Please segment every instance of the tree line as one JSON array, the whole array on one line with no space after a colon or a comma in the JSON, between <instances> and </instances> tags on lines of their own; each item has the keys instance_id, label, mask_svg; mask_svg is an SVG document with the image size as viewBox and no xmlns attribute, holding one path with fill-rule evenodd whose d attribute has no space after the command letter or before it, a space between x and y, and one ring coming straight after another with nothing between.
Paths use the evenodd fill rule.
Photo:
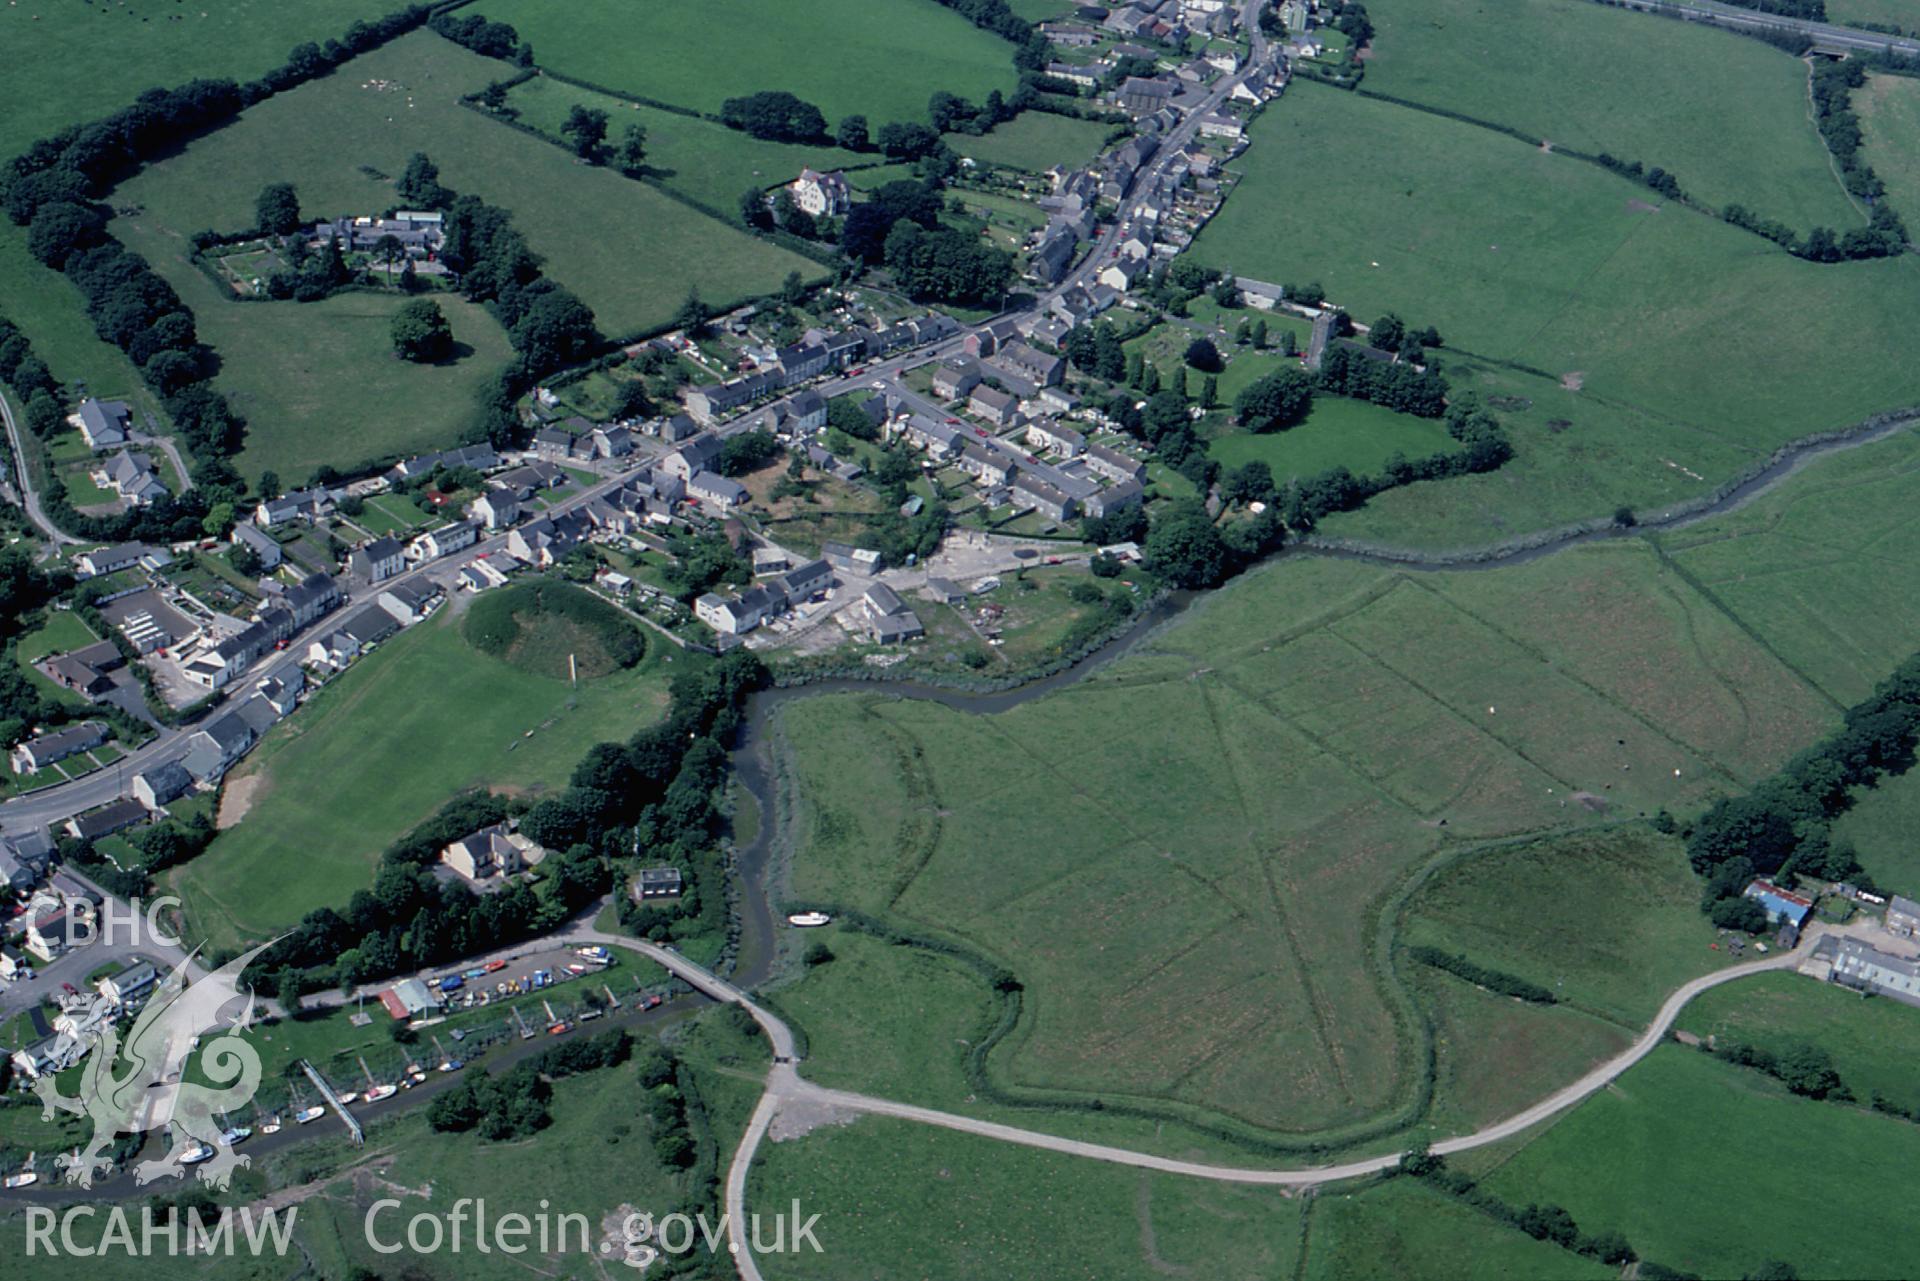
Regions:
<instances>
[{"instance_id":1,"label":"tree line","mask_svg":"<svg viewBox=\"0 0 1920 1281\"><path fill-rule=\"evenodd\" d=\"M1744 889L1754 876L1799 876L1832 881L1848 881L1872 891L1873 879L1861 868L1850 842L1833 837L1832 823L1852 805L1857 792L1912 769L1920 727L1920 653L1908 658L1867 697L1844 712L1841 729L1794 756L1777 772L1746 793L1717 800L1685 835L1689 858L1694 871L1706 878L1701 908L1718 923L1733 923L1737 914L1748 923L1728 925L1734 928L1754 928L1753 914L1738 906Z\"/></svg>"},{"instance_id":2,"label":"tree line","mask_svg":"<svg viewBox=\"0 0 1920 1281\"><path fill-rule=\"evenodd\" d=\"M1450 973L1477 987L1534 1004L1554 1004L1558 999L1550 989L1514 975L1472 962L1464 953L1448 953L1436 947L1422 945L1409 948L1409 954L1418 962Z\"/></svg>"}]
</instances>

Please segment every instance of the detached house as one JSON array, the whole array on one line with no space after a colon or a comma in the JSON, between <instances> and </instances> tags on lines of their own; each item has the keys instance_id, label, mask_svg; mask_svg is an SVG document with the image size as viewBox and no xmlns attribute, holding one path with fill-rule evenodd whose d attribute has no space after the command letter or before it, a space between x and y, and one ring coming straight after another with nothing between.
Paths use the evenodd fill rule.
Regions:
<instances>
[{"instance_id":1,"label":"detached house","mask_svg":"<svg viewBox=\"0 0 1920 1281\"><path fill-rule=\"evenodd\" d=\"M851 206L849 185L842 172L821 173L809 168L803 168L800 175L789 187L795 205L813 217L839 217L847 213Z\"/></svg>"},{"instance_id":2,"label":"detached house","mask_svg":"<svg viewBox=\"0 0 1920 1281\"><path fill-rule=\"evenodd\" d=\"M294 521L313 521L324 517L332 511L336 501L333 493L323 487L289 493L277 498L264 501L256 507L254 518L256 524L268 529Z\"/></svg>"},{"instance_id":3,"label":"detached house","mask_svg":"<svg viewBox=\"0 0 1920 1281\"><path fill-rule=\"evenodd\" d=\"M510 492L497 490L483 495L473 501L468 508L469 514L491 532L511 527L518 521L521 513L519 500Z\"/></svg>"},{"instance_id":4,"label":"detached house","mask_svg":"<svg viewBox=\"0 0 1920 1281\"><path fill-rule=\"evenodd\" d=\"M356 577L371 583L379 583L402 572L406 566L405 547L397 540L389 535L375 539L352 552L349 557L349 569Z\"/></svg>"},{"instance_id":5,"label":"detached house","mask_svg":"<svg viewBox=\"0 0 1920 1281\"><path fill-rule=\"evenodd\" d=\"M130 407L121 401L103 401L89 398L82 401L74 418L89 449L95 453L128 444L131 416Z\"/></svg>"},{"instance_id":6,"label":"detached house","mask_svg":"<svg viewBox=\"0 0 1920 1281\"><path fill-rule=\"evenodd\" d=\"M145 506L169 496L170 492L158 479L155 465L151 457L146 453L124 451L113 456L105 465L103 474L107 484L127 503L134 506Z\"/></svg>"},{"instance_id":7,"label":"detached house","mask_svg":"<svg viewBox=\"0 0 1920 1281\"><path fill-rule=\"evenodd\" d=\"M716 437L708 435L694 438L687 441L661 461L659 470L684 482L691 480L696 473L709 470L721 452L722 442Z\"/></svg>"},{"instance_id":8,"label":"detached house","mask_svg":"<svg viewBox=\"0 0 1920 1281\"><path fill-rule=\"evenodd\" d=\"M465 878L476 881L516 874L531 862L538 861L538 846L530 839L512 830L505 824L496 824L477 831L444 847L440 856L441 862Z\"/></svg>"}]
</instances>

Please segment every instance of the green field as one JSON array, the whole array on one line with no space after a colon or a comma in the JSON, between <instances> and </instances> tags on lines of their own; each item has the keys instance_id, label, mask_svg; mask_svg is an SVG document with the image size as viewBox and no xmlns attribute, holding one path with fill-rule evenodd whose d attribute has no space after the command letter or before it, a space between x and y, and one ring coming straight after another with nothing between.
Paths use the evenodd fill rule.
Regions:
<instances>
[{"instance_id":1,"label":"green field","mask_svg":"<svg viewBox=\"0 0 1920 1281\"><path fill-rule=\"evenodd\" d=\"M1666 1046L1529 1143L1483 1183L1511 1203L1543 1202L1563 1205L1584 1228L1621 1230L1644 1258L1713 1278L1742 1276L1769 1259L1786 1260L1804 1277L1912 1276L1920 1269L1920 1245L1911 1234L1883 1230L1906 1213L1906 1173L1920 1157L1920 1127L1835 1104L1794 1098L1762 1075L1678 1046Z\"/></svg>"},{"instance_id":2,"label":"green field","mask_svg":"<svg viewBox=\"0 0 1920 1281\"><path fill-rule=\"evenodd\" d=\"M519 122L556 137L571 107L578 104L609 112L609 143L617 147L628 124L638 124L647 131L647 168L659 181L733 218L741 194L751 188L765 189L794 179L805 166L825 171L873 162L877 157L828 146L797 146L762 141L709 120L652 107L541 76L513 89L508 103L520 112Z\"/></svg>"},{"instance_id":3,"label":"green field","mask_svg":"<svg viewBox=\"0 0 1920 1281\"><path fill-rule=\"evenodd\" d=\"M1870 22L1898 27L1909 32L1920 30L1920 8L1911 0L1829 0L1826 6L1829 21L1849 25L1857 25Z\"/></svg>"},{"instance_id":4,"label":"green field","mask_svg":"<svg viewBox=\"0 0 1920 1281\"><path fill-rule=\"evenodd\" d=\"M363 658L294 717L276 728L225 785L226 809L234 809L236 793L245 793L244 816L174 878L198 932L223 940L256 936L293 923L313 907L339 903L367 881L378 856L389 844L463 790L480 786L518 794L560 786L593 742L629 736L664 708L666 682L690 660L676 651L571 690L566 680L537 676L472 650L448 608Z\"/></svg>"},{"instance_id":5,"label":"green field","mask_svg":"<svg viewBox=\"0 0 1920 1281\"><path fill-rule=\"evenodd\" d=\"M115 224L173 280L192 270L179 261L185 237L206 226L233 230L252 225L254 197L267 181L294 180L308 216L374 212L395 203L391 182L415 150L432 154L447 186L505 206L553 279L575 291L594 309L604 332L617 334L663 323L695 284L712 304L776 288L789 270L811 271L811 263L606 169L578 164L565 152L464 108L458 99L501 75L500 65L422 31L356 60L349 69L269 100L118 188L113 203L143 211Z\"/></svg>"},{"instance_id":6,"label":"green field","mask_svg":"<svg viewBox=\"0 0 1920 1281\"><path fill-rule=\"evenodd\" d=\"M846 114L866 114L875 128L889 121L924 121L931 92L944 89L978 102L993 88L1009 95L1016 86L1011 46L929 0L816 0L802 7L769 0L659 0L646 6L643 19L622 0L486 0L473 11L510 23L534 46L540 65L595 84L714 114L726 98L767 90L788 90L821 108L831 126Z\"/></svg>"},{"instance_id":7,"label":"green field","mask_svg":"<svg viewBox=\"0 0 1920 1281\"><path fill-rule=\"evenodd\" d=\"M1891 1000L1868 998L1841 986L1817 982L1797 974L1768 974L1707 992L1687 1006L1676 1026L1703 1038L1711 1036L1776 1050L1795 1041L1813 1041L1830 1055L1836 1071L1861 1103L1869 1103L1876 1092L1904 1107L1920 1107L1920 1084L1911 1068L1920 1052L1920 1010Z\"/></svg>"},{"instance_id":8,"label":"green field","mask_svg":"<svg viewBox=\"0 0 1920 1281\"><path fill-rule=\"evenodd\" d=\"M795 1198L821 1218L815 1232L823 1251L756 1256L769 1281L824 1277L836 1281L891 1281L904 1276L939 1281L1001 1277L1154 1281L1165 1276L1270 1277L1291 1275L1301 1247L1299 1202L1278 1190L1239 1187L1134 1170L898 1121L868 1117L843 1128L828 1126L800 1140L763 1145L748 1190L748 1206L786 1206Z\"/></svg>"},{"instance_id":9,"label":"green field","mask_svg":"<svg viewBox=\"0 0 1920 1281\"><path fill-rule=\"evenodd\" d=\"M122 352L99 338L86 315L80 295L64 277L35 261L27 251L25 231L0 219L0 312L27 332L36 353L45 360L56 379L101 397L126 400L144 412L160 413L158 400L147 390L137 370Z\"/></svg>"},{"instance_id":10,"label":"green field","mask_svg":"<svg viewBox=\"0 0 1920 1281\"><path fill-rule=\"evenodd\" d=\"M1617 1270L1530 1237L1414 1180L1402 1178L1356 1191L1328 1190L1313 1198L1306 1225L1305 1266L1298 1275L1308 1281L1382 1281L1450 1275L1467 1268L1476 1280L1561 1281L1618 1276Z\"/></svg>"},{"instance_id":11,"label":"green field","mask_svg":"<svg viewBox=\"0 0 1920 1281\"><path fill-rule=\"evenodd\" d=\"M1920 829L1920 772L1910 771L1904 775L1885 779L1874 788L1857 794L1853 808L1838 819L1833 834L1853 841L1861 864L1884 889L1911 897L1920 892L1920 846L1913 837Z\"/></svg>"},{"instance_id":12,"label":"green field","mask_svg":"<svg viewBox=\"0 0 1920 1281\"><path fill-rule=\"evenodd\" d=\"M1441 422L1398 413L1361 401L1336 396L1319 396L1305 420L1287 430L1261 434L1237 430L1215 437L1207 448L1210 456L1226 468L1257 460L1267 463L1277 483L1310 476L1336 466L1344 466L1357 475L1377 475L1395 452L1413 460L1458 448Z\"/></svg>"},{"instance_id":13,"label":"green field","mask_svg":"<svg viewBox=\"0 0 1920 1281\"><path fill-rule=\"evenodd\" d=\"M1400 993L1379 971L1377 913L1389 889L1421 864L1469 843L1695 807L1768 771L1827 723L1829 705L1640 544L1578 550L1497 573L1405 575L1343 561L1282 560L1213 596L1129 658L1062 693L992 717L968 716L925 703L859 696L805 699L782 712L800 815L791 889L798 900L844 904L949 936L1015 972L1027 990L1021 1026L989 1062L998 1083L1037 1101L1093 1093L1187 1117L1221 1114L1270 1132L1322 1132L1389 1110L1405 1086ZM1645 926L1660 941L1701 928L1686 886L1663 864L1662 882L1684 897ZM1579 966L1605 971L1604 941ZM1582 895L1602 893L1605 860ZM1552 877L1523 900L1552 899ZM1628 1001L1602 984L1594 1003Z\"/></svg>"},{"instance_id":14,"label":"green field","mask_svg":"<svg viewBox=\"0 0 1920 1281\"><path fill-rule=\"evenodd\" d=\"M1110 125L1031 110L979 137L951 133L946 140L957 153L985 163L1005 165L1038 173L1056 165L1082 166L1090 161L1111 129Z\"/></svg>"},{"instance_id":15,"label":"green field","mask_svg":"<svg viewBox=\"0 0 1920 1281\"><path fill-rule=\"evenodd\" d=\"M415 365L393 356L390 327L393 314L407 301L402 295L352 291L312 303L242 303L223 298L212 282L175 259L165 270L196 315L200 334L222 357L218 384L249 425L236 465L250 479L272 469L288 484L303 479L324 463L337 466L424 451L452 443L475 418L476 394L508 360L511 350L503 331L482 306L448 293L434 297L452 326L459 355L445 365ZM137 249L143 237L127 237Z\"/></svg>"},{"instance_id":16,"label":"green field","mask_svg":"<svg viewBox=\"0 0 1920 1281\"><path fill-rule=\"evenodd\" d=\"M1473 541L1604 513L1621 504L1648 509L1709 488L1785 441L1915 400L1897 339L1920 319L1906 264L1892 261L1826 266L1806 263L1701 214L1646 205L1646 190L1585 164L1540 152L1483 129L1304 82L1256 121L1243 184L1195 243L1200 260L1268 280L1322 280L1334 301L1363 319L1391 309L1412 322L1437 324L1450 347L1440 357L1458 383L1494 393L1501 372L1526 374L1525 385L1498 393L1543 409L1516 438L1516 462L1465 491L1482 510L1457 513L1454 529L1479 531ZM1408 498L1390 511L1435 511L1438 498ZM1469 353L1490 377L1455 373ZM1501 501L1509 490L1523 501L1510 510Z\"/></svg>"},{"instance_id":17,"label":"green field","mask_svg":"<svg viewBox=\"0 0 1920 1281\"><path fill-rule=\"evenodd\" d=\"M1865 87L1854 92L1852 102L1861 119L1863 135L1862 155L1887 184L1887 199L1904 214L1905 210L1920 210L1920 81L1898 75L1870 76ZM1920 5L1907 4L1909 20L1920 27Z\"/></svg>"},{"instance_id":18,"label":"green field","mask_svg":"<svg viewBox=\"0 0 1920 1281\"><path fill-rule=\"evenodd\" d=\"M1808 113L1806 65L1757 41L1691 23L1649 21L1647 16L1576 0L1385 0L1368 8L1377 31L1366 67L1366 89L1493 122L1590 155L1604 153L1673 172L1684 191L1715 208L1736 202L1805 231L1816 224L1844 230L1865 221L1839 184Z\"/></svg>"}]
</instances>

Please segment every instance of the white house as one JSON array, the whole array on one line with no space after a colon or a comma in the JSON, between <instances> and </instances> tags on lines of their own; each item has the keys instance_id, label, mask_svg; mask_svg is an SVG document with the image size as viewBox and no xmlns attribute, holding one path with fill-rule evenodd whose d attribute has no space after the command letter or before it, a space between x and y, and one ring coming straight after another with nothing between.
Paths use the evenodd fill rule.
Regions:
<instances>
[{"instance_id":1,"label":"white house","mask_svg":"<svg viewBox=\"0 0 1920 1281\"><path fill-rule=\"evenodd\" d=\"M803 168L801 174L789 187L794 203L803 211L815 217L844 215L850 207L851 202L848 184L842 172L821 173L809 168Z\"/></svg>"}]
</instances>

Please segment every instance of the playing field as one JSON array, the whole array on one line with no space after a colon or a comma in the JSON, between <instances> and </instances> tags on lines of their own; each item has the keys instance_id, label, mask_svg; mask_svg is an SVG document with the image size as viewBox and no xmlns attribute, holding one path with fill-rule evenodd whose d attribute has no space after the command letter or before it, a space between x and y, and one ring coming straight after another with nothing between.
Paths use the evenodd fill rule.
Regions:
<instances>
[{"instance_id":1,"label":"playing field","mask_svg":"<svg viewBox=\"0 0 1920 1281\"><path fill-rule=\"evenodd\" d=\"M655 0L641 9L621 0L486 0L474 11L511 24L534 46L539 64L601 86L715 114L725 99L766 90L786 90L819 107L832 127L843 115L866 114L875 128L890 121L925 121L929 95L942 89L979 102L994 88L1010 95L1016 86L1011 46L930 0L813 0L802 7L771 0Z\"/></svg>"},{"instance_id":2,"label":"playing field","mask_svg":"<svg viewBox=\"0 0 1920 1281\"><path fill-rule=\"evenodd\" d=\"M537 676L471 649L449 609L380 646L278 728L224 785L223 814L243 817L175 876L196 930L222 941L255 936L292 924L313 907L338 904L367 883L378 856L391 843L463 790L480 787L517 793L561 786L592 743L631 735L664 708L666 682L690 660L680 652L648 658L640 666L570 688L567 681Z\"/></svg>"},{"instance_id":3,"label":"playing field","mask_svg":"<svg viewBox=\"0 0 1920 1281\"><path fill-rule=\"evenodd\" d=\"M1088 164L1113 126L1030 110L978 137L960 133L947 135L948 144L959 154L984 162L1039 172L1055 166L1078 166Z\"/></svg>"},{"instance_id":4,"label":"playing field","mask_svg":"<svg viewBox=\"0 0 1920 1281\"><path fill-rule=\"evenodd\" d=\"M792 885L796 898L856 906L950 935L1012 970L1026 986L1023 1024L990 1063L998 1081L1041 1097L1091 1093L1189 1116L1219 1112L1261 1130L1299 1133L1341 1126L1388 1109L1406 1084L1399 990L1382 974L1376 914L1387 890L1421 863L1470 842L1692 809L1763 774L1825 726L1831 708L1641 545L1593 547L1496 573L1407 575L1335 560L1283 560L1220 592L1129 659L1062 693L989 718L874 696L796 702L783 713L802 816ZM1693 891L1664 868L1659 882L1684 896L1674 913L1643 885L1656 931L1695 929ZM1601 972L1606 946L1635 946L1634 932L1572 962ZM1608 867L1602 860L1582 898L1604 893Z\"/></svg>"},{"instance_id":5,"label":"playing field","mask_svg":"<svg viewBox=\"0 0 1920 1281\"><path fill-rule=\"evenodd\" d=\"M1808 113L1806 65L1758 41L1696 24L1650 20L1648 16L1577 0L1382 0L1367 10L1376 28L1364 88L1503 125L1591 155L1604 153L1674 173L1683 190L1715 208L1736 202L1804 231L1818 224L1842 230L1865 222L1844 194Z\"/></svg>"},{"instance_id":6,"label":"playing field","mask_svg":"<svg viewBox=\"0 0 1920 1281\"><path fill-rule=\"evenodd\" d=\"M459 99L500 75L500 65L422 31L357 60L344 71L274 98L120 187L113 203L142 210L119 224L134 246L147 251L170 277L187 267L167 267L193 231L207 227L233 230L252 225L254 197L268 181L295 180L307 216L372 213L395 203L391 181L415 150L432 154L447 185L509 208L531 247L545 258L545 272L593 306L603 331L615 335L664 322L694 285L714 304L776 288L790 269L813 270L812 262L757 239L612 171L578 164L567 153L460 106Z\"/></svg>"},{"instance_id":7,"label":"playing field","mask_svg":"<svg viewBox=\"0 0 1920 1281\"><path fill-rule=\"evenodd\" d=\"M758 1262L769 1278L874 1281L911 1276L932 1281L972 1281L987 1277L1100 1278L1104 1281L1156 1281L1169 1275L1272 1277L1292 1275L1300 1250L1300 1201L1273 1189L1247 1188L1136 1170L883 1118L864 1118L844 1127L828 1125L799 1140L763 1145L747 1191L750 1207L786 1206L795 1199L821 1217L815 1231L823 1251L759 1255Z\"/></svg>"},{"instance_id":8,"label":"playing field","mask_svg":"<svg viewBox=\"0 0 1920 1281\"><path fill-rule=\"evenodd\" d=\"M1287 430L1260 434L1236 429L1213 439L1208 448L1209 455L1226 468L1257 460L1268 464L1277 483L1308 477L1339 465L1358 475L1378 475L1390 457L1397 453L1413 460L1458 448L1439 421L1401 414L1361 401L1326 395L1317 397L1306 419Z\"/></svg>"},{"instance_id":9,"label":"playing field","mask_svg":"<svg viewBox=\"0 0 1920 1281\"><path fill-rule=\"evenodd\" d=\"M758 140L709 120L667 111L540 76L512 90L508 103L520 112L520 122L557 138L571 106L582 105L609 113L609 145L618 146L628 125L639 124L648 133L646 166L651 176L732 218L743 193L750 189L766 189L795 178L804 166L826 171L874 162L878 157L827 146L796 146Z\"/></svg>"},{"instance_id":10,"label":"playing field","mask_svg":"<svg viewBox=\"0 0 1920 1281\"><path fill-rule=\"evenodd\" d=\"M1488 369L1532 371L1531 385L1506 392L1529 405L1553 403L1557 384L1568 407L1537 416L1522 438L1514 478L1481 481L1467 489L1481 512L1457 518L1456 529L1525 528L1607 513L1607 504L1651 507L1710 487L1781 442L1915 400L1897 338L1920 320L1920 303L1899 260L1827 266L1805 263L1708 217L1644 200L1649 192L1593 167L1539 152L1498 133L1302 82L1255 123L1244 182L1195 243L1201 260L1268 280L1322 280L1334 301L1364 319L1392 309L1413 324L1436 324L1451 350L1440 354L1450 373L1469 354ZM1524 498L1511 513L1498 505L1509 488Z\"/></svg>"},{"instance_id":11,"label":"playing field","mask_svg":"<svg viewBox=\"0 0 1920 1281\"><path fill-rule=\"evenodd\" d=\"M1766 1259L1786 1261L1805 1277L1908 1276L1920 1268L1920 1243L1912 1234L1882 1230L1906 1211L1906 1173L1920 1157L1920 1127L1846 1106L1792 1097L1766 1077L1669 1044L1522 1148L1483 1183L1510 1203L1542 1202L1563 1205L1584 1229L1622 1231L1644 1259L1704 1276L1749 1276Z\"/></svg>"},{"instance_id":12,"label":"playing field","mask_svg":"<svg viewBox=\"0 0 1920 1281\"><path fill-rule=\"evenodd\" d=\"M1887 185L1887 197L1904 216L1907 210L1920 211L1920 80L1892 75L1870 76L1866 85L1853 93L1854 108L1861 118L1863 137L1862 154ZM1909 21L1920 27L1920 6L1908 5Z\"/></svg>"}]
</instances>

